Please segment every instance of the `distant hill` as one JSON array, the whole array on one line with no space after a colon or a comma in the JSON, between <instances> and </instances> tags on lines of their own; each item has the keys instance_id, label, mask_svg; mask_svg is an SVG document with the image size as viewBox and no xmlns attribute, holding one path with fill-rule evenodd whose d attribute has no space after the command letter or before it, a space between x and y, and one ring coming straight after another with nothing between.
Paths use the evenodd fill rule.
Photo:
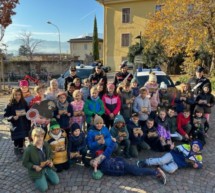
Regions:
<instances>
[{"instance_id":1,"label":"distant hill","mask_svg":"<svg viewBox=\"0 0 215 193\"><path fill-rule=\"evenodd\" d=\"M33 39L37 41L42 41L42 43L38 45L37 50L36 48L35 53L59 53L59 42L57 41L49 41L37 39ZM22 41L18 39L15 40L6 42L7 48L7 53L10 54L18 55L18 51L21 45L22 45ZM64 53L69 53L69 43L67 42L61 42L61 52Z\"/></svg>"}]
</instances>

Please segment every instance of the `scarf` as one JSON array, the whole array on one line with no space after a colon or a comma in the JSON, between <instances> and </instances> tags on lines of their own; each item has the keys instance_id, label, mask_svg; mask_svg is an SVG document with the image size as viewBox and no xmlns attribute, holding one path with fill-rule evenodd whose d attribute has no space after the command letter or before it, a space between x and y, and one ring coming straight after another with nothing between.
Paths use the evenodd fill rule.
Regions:
<instances>
[{"instance_id":1,"label":"scarf","mask_svg":"<svg viewBox=\"0 0 215 193\"><path fill-rule=\"evenodd\" d=\"M62 134L62 133L61 129L60 132L56 135L54 135L50 130L50 133L49 133L52 138L56 140L59 140Z\"/></svg>"},{"instance_id":2,"label":"scarf","mask_svg":"<svg viewBox=\"0 0 215 193\"><path fill-rule=\"evenodd\" d=\"M63 103L62 103L59 101L57 101L57 106L58 110L67 110L69 104L68 101L66 101Z\"/></svg>"}]
</instances>

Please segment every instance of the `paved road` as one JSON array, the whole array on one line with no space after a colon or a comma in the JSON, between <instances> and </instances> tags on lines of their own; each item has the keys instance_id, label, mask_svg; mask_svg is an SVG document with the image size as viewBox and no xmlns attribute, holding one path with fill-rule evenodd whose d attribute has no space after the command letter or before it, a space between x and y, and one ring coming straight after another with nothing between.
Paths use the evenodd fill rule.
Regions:
<instances>
[{"instance_id":1,"label":"paved road","mask_svg":"<svg viewBox=\"0 0 215 193\"><path fill-rule=\"evenodd\" d=\"M176 172L175 174L167 175L168 180L165 186L161 184L156 180L150 177L135 177L131 176L117 177L104 176L101 180L96 181L91 178L92 170L78 165L71 167L69 170L59 174L60 178L60 184L56 186L51 186L47 192L52 193L70 193L68 192L77 193L93 193L97 192L104 193L211 193L215 192L215 150L214 145L215 135L214 128L209 129L209 138L203 153L204 159L204 168L200 170L188 169L183 169ZM0 193L31 193L37 192L34 187L33 183L29 180L26 169L22 167L21 162L16 162L13 153L13 146L8 128L1 121L0 124ZM0 96L0 120L2 120L3 109L7 100L8 96ZM146 151L140 154L142 158L146 158L150 156L158 156L162 154L150 151ZM210 124L211 126L215 125L215 117L214 117ZM130 162L136 163L135 158ZM215 109L213 109L213 114L215 113Z\"/></svg>"}]
</instances>

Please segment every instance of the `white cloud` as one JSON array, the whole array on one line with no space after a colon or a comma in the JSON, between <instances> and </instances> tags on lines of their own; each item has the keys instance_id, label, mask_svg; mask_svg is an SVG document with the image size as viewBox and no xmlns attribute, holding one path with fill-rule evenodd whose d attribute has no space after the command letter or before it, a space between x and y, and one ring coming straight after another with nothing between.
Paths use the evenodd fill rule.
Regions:
<instances>
[{"instance_id":1,"label":"white cloud","mask_svg":"<svg viewBox=\"0 0 215 193\"><path fill-rule=\"evenodd\" d=\"M18 28L22 27L24 28L33 27L31 25L23 24L19 24L13 23L9 26L12 27L20 27Z\"/></svg>"}]
</instances>

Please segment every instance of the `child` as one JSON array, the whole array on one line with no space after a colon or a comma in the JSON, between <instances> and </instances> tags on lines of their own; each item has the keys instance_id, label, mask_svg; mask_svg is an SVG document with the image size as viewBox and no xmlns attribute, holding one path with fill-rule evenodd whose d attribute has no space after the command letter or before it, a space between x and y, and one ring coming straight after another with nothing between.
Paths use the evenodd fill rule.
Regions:
<instances>
[{"instance_id":1,"label":"child","mask_svg":"<svg viewBox=\"0 0 215 193\"><path fill-rule=\"evenodd\" d=\"M83 80L83 86L80 90L82 94L82 97L83 101L86 101L87 99L90 95L90 80L87 78Z\"/></svg>"},{"instance_id":2,"label":"child","mask_svg":"<svg viewBox=\"0 0 215 193\"><path fill-rule=\"evenodd\" d=\"M129 149L130 149L130 145L129 134L127 128L125 124L125 121L122 115L117 115L114 120L114 124L110 131L112 138L117 144L116 154L119 155L120 155L122 146L124 146L124 154L125 158L130 158Z\"/></svg>"},{"instance_id":3,"label":"child","mask_svg":"<svg viewBox=\"0 0 215 193\"><path fill-rule=\"evenodd\" d=\"M187 108L191 108L191 107L194 103L194 98L192 93L190 89L190 85L187 83L188 84L183 83L180 85L181 89L180 92L179 92L177 97L175 98L176 108L177 113L183 112L183 109Z\"/></svg>"},{"instance_id":4,"label":"child","mask_svg":"<svg viewBox=\"0 0 215 193\"><path fill-rule=\"evenodd\" d=\"M81 88L81 82L80 78L75 78L73 81L73 82L75 85L75 90L80 90Z\"/></svg>"},{"instance_id":5,"label":"child","mask_svg":"<svg viewBox=\"0 0 215 193\"><path fill-rule=\"evenodd\" d=\"M210 84L204 84L203 88L203 92L201 94L197 95L196 101L195 101L198 106L203 107L204 112L204 116L205 116L208 122L209 122L210 115L211 113L211 109L215 103L215 99L213 95L214 94L211 94Z\"/></svg>"},{"instance_id":6,"label":"child","mask_svg":"<svg viewBox=\"0 0 215 193\"><path fill-rule=\"evenodd\" d=\"M45 142L46 141L50 144L53 155L53 160L54 168L55 166L57 172L61 172L61 171L69 169L69 165L67 153L68 141L66 132L62 129L58 123L55 118L52 118L50 122L49 129L49 130L45 138Z\"/></svg>"},{"instance_id":7,"label":"child","mask_svg":"<svg viewBox=\"0 0 215 193\"><path fill-rule=\"evenodd\" d=\"M116 144L112 140L110 132L104 125L104 123L102 117L98 116L95 116L94 123L90 128L87 135L87 145L93 157L96 157L96 154L99 152L103 151L103 155L106 157L110 157L115 148Z\"/></svg>"},{"instance_id":8,"label":"child","mask_svg":"<svg viewBox=\"0 0 215 193\"><path fill-rule=\"evenodd\" d=\"M70 103L74 100L73 95L74 90L75 92L75 84L71 82L69 84L68 82L67 88L67 92L66 90L67 96L67 101Z\"/></svg>"},{"instance_id":9,"label":"child","mask_svg":"<svg viewBox=\"0 0 215 193\"><path fill-rule=\"evenodd\" d=\"M91 166L94 167L93 178L97 180L102 178L104 172L105 175L116 176L130 175L137 176L146 176L148 175L153 176L160 180L165 186L166 182L166 176L164 172L159 168L156 169L156 170L148 168L140 168L127 162L122 158L118 157L114 158L106 158L104 155L102 159L101 160L100 157L98 157L90 161ZM96 169L98 168L99 170ZM99 174L101 175L96 175Z\"/></svg>"},{"instance_id":10,"label":"child","mask_svg":"<svg viewBox=\"0 0 215 193\"><path fill-rule=\"evenodd\" d=\"M23 91L19 88L17 89L13 89L12 94L10 98L9 103L6 107L4 111L4 118L5 116L10 123L11 121L12 127L10 131L11 133L11 138L14 143L14 154L18 157L16 158L20 159L23 153L23 149L25 138L26 137L27 137L30 130L30 122L26 117L26 113L28 110L29 109L27 103L24 98L22 92Z\"/></svg>"},{"instance_id":11,"label":"child","mask_svg":"<svg viewBox=\"0 0 215 193\"><path fill-rule=\"evenodd\" d=\"M170 150L170 146L173 145L171 138L168 122L166 110L164 109L160 109L160 110L157 117L156 117L155 121L157 128L158 133L161 143L163 147L163 151L165 151L166 149L166 151Z\"/></svg>"},{"instance_id":12,"label":"child","mask_svg":"<svg viewBox=\"0 0 215 193\"><path fill-rule=\"evenodd\" d=\"M133 109L134 112L139 114L140 125L143 126L144 126L145 123L148 118L150 113L151 113L151 105L149 99L147 97L147 89L144 87L143 86L140 90L140 94L139 96L135 98L134 102Z\"/></svg>"},{"instance_id":13,"label":"child","mask_svg":"<svg viewBox=\"0 0 215 193\"><path fill-rule=\"evenodd\" d=\"M101 100L103 96L106 92L106 88L105 88L103 83L97 83L99 84L95 85L96 86L99 93L99 97Z\"/></svg>"},{"instance_id":14,"label":"child","mask_svg":"<svg viewBox=\"0 0 215 193\"><path fill-rule=\"evenodd\" d=\"M190 143L192 144L185 144L179 145L177 146L168 153L167 153L163 156L159 158L149 158L143 161L138 161L137 163L138 167L144 167L149 166L158 165L166 172L170 173L174 173L177 169L191 167L197 169L202 168L202 156L201 151L203 148L203 146L201 142L197 140L195 140Z\"/></svg>"},{"instance_id":15,"label":"child","mask_svg":"<svg viewBox=\"0 0 215 193\"><path fill-rule=\"evenodd\" d=\"M80 125L77 123L73 123L71 126L71 133L69 137L69 148L70 158L71 160L75 160L82 159L83 163L87 164L86 163L86 161L85 157L87 153L87 149L86 145L85 136L81 129Z\"/></svg>"},{"instance_id":16,"label":"child","mask_svg":"<svg viewBox=\"0 0 215 193\"><path fill-rule=\"evenodd\" d=\"M170 131L171 138L177 140L181 141L183 138L177 131L177 118L175 110L176 109L172 107L170 108L169 109L167 115L168 120L168 124Z\"/></svg>"},{"instance_id":17,"label":"child","mask_svg":"<svg viewBox=\"0 0 215 193\"><path fill-rule=\"evenodd\" d=\"M67 95L66 92L59 92L57 95L57 99L56 103L57 109L54 113L57 120L60 125L60 128L65 130L68 137L69 135L69 134L70 128L69 130L70 124L70 118L73 117L73 110L74 112L72 105L70 105L68 101L65 99L67 99Z\"/></svg>"},{"instance_id":18,"label":"child","mask_svg":"<svg viewBox=\"0 0 215 193\"><path fill-rule=\"evenodd\" d=\"M134 97L131 90L130 84L131 83L127 82L123 85L122 89L120 97L121 97L121 108L120 113L123 117L125 120L129 120L131 116L132 112L132 108L134 100Z\"/></svg>"},{"instance_id":19,"label":"child","mask_svg":"<svg viewBox=\"0 0 215 193\"><path fill-rule=\"evenodd\" d=\"M50 82L50 87L48 87L45 93L46 95L46 99L52 100L56 102L57 98L57 94L62 91L58 88L58 83L56 79L52 79Z\"/></svg>"},{"instance_id":20,"label":"child","mask_svg":"<svg viewBox=\"0 0 215 193\"><path fill-rule=\"evenodd\" d=\"M104 110L104 105L101 99L99 98L98 94L98 89L96 87L92 87L90 91L90 96L85 102L84 107L84 111L86 116L87 128L89 128L92 124L93 126L93 120L96 114L97 115L101 116L103 115L105 111Z\"/></svg>"},{"instance_id":21,"label":"child","mask_svg":"<svg viewBox=\"0 0 215 193\"><path fill-rule=\"evenodd\" d=\"M27 168L30 178L34 181L35 187L41 191L41 192L45 192L48 188L48 184L47 180L51 182L51 184L55 185L59 184L59 178L55 171L53 169L53 163L51 159L52 155L52 152L50 146L47 142L44 142L44 130L40 128L34 128L31 134L31 139L32 137L33 141L25 150L23 158L23 166Z\"/></svg>"},{"instance_id":22,"label":"child","mask_svg":"<svg viewBox=\"0 0 215 193\"><path fill-rule=\"evenodd\" d=\"M115 117L119 112L121 107L121 102L120 98L116 93L114 90L115 90L115 85L111 83L108 83L107 88L107 92L104 96L103 94L102 100L104 105L105 113L103 117L104 117L104 121L107 128L111 127L113 126L113 122Z\"/></svg>"},{"instance_id":23,"label":"child","mask_svg":"<svg viewBox=\"0 0 215 193\"><path fill-rule=\"evenodd\" d=\"M168 109L171 105L171 97L169 93L168 94L167 85L163 82L161 82L159 92L159 97L160 101L159 108L165 108L167 111Z\"/></svg>"},{"instance_id":24,"label":"child","mask_svg":"<svg viewBox=\"0 0 215 193\"><path fill-rule=\"evenodd\" d=\"M152 71L149 75L149 78L147 82L145 83L144 87L146 87L148 92L148 97L150 101L151 106L151 110L150 117L152 117L154 119L156 116L157 111L158 107L159 102L160 104L159 93L159 89L158 91L159 86L157 82L157 77L155 73L153 72Z\"/></svg>"},{"instance_id":25,"label":"child","mask_svg":"<svg viewBox=\"0 0 215 193\"><path fill-rule=\"evenodd\" d=\"M194 117L193 115L191 126L192 124L191 136L192 134L192 139L199 139L202 143L204 145L206 144L205 135L207 135L207 132L209 128L209 125L206 118L204 116L204 109L200 107L197 106L194 111Z\"/></svg>"},{"instance_id":26,"label":"child","mask_svg":"<svg viewBox=\"0 0 215 193\"><path fill-rule=\"evenodd\" d=\"M33 99L33 95L32 97L30 90L29 89L29 84L27 80L22 80L19 82L19 86L21 89L23 96L29 106L30 101Z\"/></svg>"},{"instance_id":27,"label":"child","mask_svg":"<svg viewBox=\"0 0 215 193\"><path fill-rule=\"evenodd\" d=\"M77 71L77 70L75 66L70 66L69 71L70 71L70 75L67 77L65 79L64 87L65 91L68 90L68 84L71 83L72 83L75 78L80 78L76 75Z\"/></svg>"},{"instance_id":28,"label":"child","mask_svg":"<svg viewBox=\"0 0 215 193\"><path fill-rule=\"evenodd\" d=\"M41 86L36 86L34 89L34 90L36 94L36 95L30 102L29 107L32 107L34 104L39 103L44 100L45 100L45 96L46 98L45 93L45 86L43 85L39 85Z\"/></svg>"},{"instance_id":29,"label":"child","mask_svg":"<svg viewBox=\"0 0 215 193\"><path fill-rule=\"evenodd\" d=\"M138 82L136 78L134 77L131 81L131 88L133 96L136 97L139 95L139 91Z\"/></svg>"},{"instance_id":30,"label":"child","mask_svg":"<svg viewBox=\"0 0 215 193\"><path fill-rule=\"evenodd\" d=\"M83 110L84 108L84 101L80 98L82 98L82 94L81 94L80 90L76 90L73 92L73 96L74 100L75 101L71 102L71 106L72 106L74 112L74 116L71 119L71 123L78 123L80 128L82 128L84 122L85 114Z\"/></svg>"},{"instance_id":31,"label":"child","mask_svg":"<svg viewBox=\"0 0 215 193\"><path fill-rule=\"evenodd\" d=\"M131 143L130 148L130 155L135 158L138 157L138 151L141 151L143 149L150 149L150 147L144 140L145 136L145 132L144 132L142 127L140 126L139 121L138 113L133 113L131 118L127 123L127 127L129 134L129 138Z\"/></svg>"},{"instance_id":32,"label":"child","mask_svg":"<svg viewBox=\"0 0 215 193\"><path fill-rule=\"evenodd\" d=\"M185 141L190 140L190 132L192 128L191 124L190 123L190 111L189 109L185 109L184 108L183 113L179 113L177 117L177 130L179 133L179 134L183 136L183 139L187 140Z\"/></svg>"},{"instance_id":33,"label":"child","mask_svg":"<svg viewBox=\"0 0 215 193\"><path fill-rule=\"evenodd\" d=\"M145 139L144 139L146 143L150 146L152 150L157 151L163 151L163 147L159 138L158 132L156 126L155 128L154 118L153 120L150 116L147 120L145 125L143 129L145 133Z\"/></svg>"}]
</instances>

